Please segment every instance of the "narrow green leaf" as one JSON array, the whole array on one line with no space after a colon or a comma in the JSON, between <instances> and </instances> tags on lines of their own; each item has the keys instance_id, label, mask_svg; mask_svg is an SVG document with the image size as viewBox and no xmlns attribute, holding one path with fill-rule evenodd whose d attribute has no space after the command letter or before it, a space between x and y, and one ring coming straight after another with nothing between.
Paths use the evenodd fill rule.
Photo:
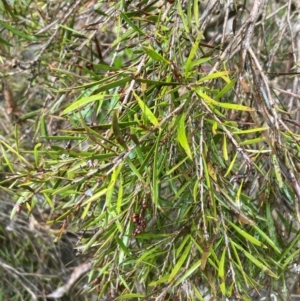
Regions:
<instances>
[{"instance_id":1,"label":"narrow green leaf","mask_svg":"<svg viewBox=\"0 0 300 301\"><path fill-rule=\"evenodd\" d=\"M76 13L74 12L72 17L70 21L69 27L71 30L66 32L66 37L67 41L71 41L72 35L72 31L74 28L75 23L76 19ZM83 34L81 33L80 33L81 35Z\"/></svg>"},{"instance_id":2,"label":"narrow green leaf","mask_svg":"<svg viewBox=\"0 0 300 301\"><path fill-rule=\"evenodd\" d=\"M104 97L106 97L109 95L105 95L101 93L94 95L88 97L82 98L74 102L64 110L63 111L60 115L61 116L65 115L71 112L76 111L84 106L85 106L90 103L96 101L100 101L104 99Z\"/></svg>"},{"instance_id":3,"label":"narrow green leaf","mask_svg":"<svg viewBox=\"0 0 300 301\"><path fill-rule=\"evenodd\" d=\"M269 127L261 127L259 128L254 128L246 130L241 130L232 132L232 134L246 134L258 132L261 132L269 129Z\"/></svg>"},{"instance_id":4,"label":"narrow green leaf","mask_svg":"<svg viewBox=\"0 0 300 301\"><path fill-rule=\"evenodd\" d=\"M199 260L191 266L184 274L180 277L179 278L176 282L173 287L175 287L181 283L190 276L199 268L201 264L201 260Z\"/></svg>"},{"instance_id":5,"label":"narrow green leaf","mask_svg":"<svg viewBox=\"0 0 300 301\"><path fill-rule=\"evenodd\" d=\"M194 91L210 105L212 105L220 107L227 109L235 110L248 111L253 111L255 110L249 107L237 104L232 103L228 103L218 102L213 99L201 91L201 89L198 89Z\"/></svg>"},{"instance_id":6,"label":"narrow green leaf","mask_svg":"<svg viewBox=\"0 0 300 301\"><path fill-rule=\"evenodd\" d=\"M69 27L66 25L60 24L59 26L64 29L70 34L72 34L72 33L76 35L77 37L86 38L84 34L81 32ZM69 39L72 37L70 36L68 37L66 38Z\"/></svg>"},{"instance_id":7,"label":"narrow green leaf","mask_svg":"<svg viewBox=\"0 0 300 301\"><path fill-rule=\"evenodd\" d=\"M227 142L226 137L227 139L225 132L223 135L223 146L222 150L224 159L226 162L228 159L228 153L227 146Z\"/></svg>"},{"instance_id":8,"label":"narrow green leaf","mask_svg":"<svg viewBox=\"0 0 300 301\"><path fill-rule=\"evenodd\" d=\"M190 250L192 245L192 241L190 241L186 248L184 250L181 256L172 270L172 271L168 280L168 282L172 282L172 281L178 274L181 268L188 256L189 254L190 256Z\"/></svg>"},{"instance_id":9,"label":"narrow green leaf","mask_svg":"<svg viewBox=\"0 0 300 301\"><path fill-rule=\"evenodd\" d=\"M159 152L159 148L163 131L160 131L158 136L156 140L154 154L153 171L152 175L152 179L153 199L153 203L154 203L156 208L160 208L161 207L159 203L160 190L160 186L158 182L160 172L159 159L160 158L162 154Z\"/></svg>"},{"instance_id":10,"label":"narrow green leaf","mask_svg":"<svg viewBox=\"0 0 300 301\"><path fill-rule=\"evenodd\" d=\"M114 111L112 121L112 126L113 132L118 143L126 150L128 150L128 148L123 138L118 122L118 118L117 113L118 112Z\"/></svg>"},{"instance_id":11,"label":"narrow green leaf","mask_svg":"<svg viewBox=\"0 0 300 301\"><path fill-rule=\"evenodd\" d=\"M45 116L44 111L41 115L40 122L40 126L41 136L44 138L46 138L48 135L47 127L45 119Z\"/></svg>"},{"instance_id":12,"label":"narrow green leaf","mask_svg":"<svg viewBox=\"0 0 300 301\"><path fill-rule=\"evenodd\" d=\"M282 265L282 269L285 270L287 266L291 264L294 260L295 262L295 258L298 258L300 251L300 249L297 249L285 259Z\"/></svg>"},{"instance_id":13,"label":"narrow green leaf","mask_svg":"<svg viewBox=\"0 0 300 301\"><path fill-rule=\"evenodd\" d=\"M218 275L220 279L221 279L223 283L225 279L225 261L226 255L225 257L226 253L226 246L223 250L223 251L219 264L218 271Z\"/></svg>"},{"instance_id":14,"label":"narrow green leaf","mask_svg":"<svg viewBox=\"0 0 300 301\"><path fill-rule=\"evenodd\" d=\"M166 275L164 276L159 279L148 284L149 287L158 285L158 284L167 282L170 276L171 275Z\"/></svg>"},{"instance_id":15,"label":"narrow green leaf","mask_svg":"<svg viewBox=\"0 0 300 301\"><path fill-rule=\"evenodd\" d=\"M113 170L111 178L108 189L107 188L106 195L106 205L110 211L111 208L111 203L113 196L114 191L116 182L117 182L119 174L121 171L123 167L124 163L123 163L118 166L118 167Z\"/></svg>"},{"instance_id":16,"label":"narrow green leaf","mask_svg":"<svg viewBox=\"0 0 300 301\"><path fill-rule=\"evenodd\" d=\"M248 277L244 270L243 264L242 263L240 259L240 257L234 245L235 244L231 244L233 252L236 258L237 263L236 263L238 268L241 272L243 276L245 283L246 284L248 285Z\"/></svg>"},{"instance_id":17,"label":"narrow green leaf","mask_svg":"<svg viewBox=\"0 0 300 301\"><path fill-rule=\"evenodd\" d=\"M116 241L120 247L126 255L130 256L130 252L128 248L126 247L124 243L119 237L115 237Z\"/></svg>"},{"instance_id":18,"label":"narrow green leaf","mask_svg":"<svg viewBox=\"0 0 300 301\"><path fill-rule=\"evenodd\" d=\"M148 261L147 259L151 258L153 255L153 253L155 257L156 256L155 254L161 253L156 250L161 248L161 245L156 245L158 246L153 247L150 249L149 250L145 250L145 252L143 252L139 258L138 258L136 263L135 266L136 267L142 262ZM163 252L166 253L166 251Z\"/></svg>"},{"instance_id":19,"label":"narrow green leaf","mask_svg":"<svg viewBox=\"0 0 300 301\"><path fill-rule=\"evenodd\" d=\"M101 226L98 231L93 235L91 239L89 239L87 243L84 247L82 252L84 253L90 249L90 248L97 240L103 232L103 228Z\"/></svg>"},{"instance_id":20,"label":"narrow green leaf","mask_svg":"<svg viewBox=\"0 0 300 301\"><path fill-rule=\"evenodd\" d=\"M57 195L58 194L63 195L67 192L69 191L70 192L66 194L68 194L75 193L76 188L78 187L78 184L67 184L65 185L53 190L54 189L47 190L49 189L44 189L43 192L50 192L50 190L52 190L51 194L53 195Z\"/></svg>"},{"instance_id":21,"label":"narrow green leaf","mask_svg":"<svg viewBox=\"0 0 300 301\"><path fill-rule=\"evenodd\" d=\"M244 182L244 179L242 179L235 197L235 201L237 206L237 208L241 208L240 198Z\"/></svg>"},{"instance_id":22,"label":"narrow green leaf","mask_svg":"<svg viewBox=\"0 0 300 301\"><path fill-rule=\"evenodd\" d=\"M143 36L144 34L142 30L133 23L126 13L122 12L121 11L121 16L127 24L131 27L137 32L141 35Z\"/></svg>"},{"instance_id":23,"label":"narrow green leaf","mask_svg":"<svg viewBox=\"0 0 300 301\"><path fill-rule=\"evenodd\" d=\"M209 189L211 188L211 184L209 172L205 158L202 159L203 164L205 177L206 181L206 184Z\"/></svg>"},{"instance_id":24,"label":"narrow green leaf","mask_svg":"<svg viewBox=\"0 0 300 301\"><path fill-rule=\"evenodd\" d=\"M52 200L47 193L43 193L43 195L49 205L53 210L54 206L54 205Z\"/></svg>"},{"instance_id":25,"label":"narrow green leaf","mask_svg":"<svg viewBox=\"0 0 300 301\"><path fill-rule=\"evenodd\" d=\"M80 141L85 139L85 137L75 136L42 136L40 137L48 140L57 141Z\"/></svg>"},{"instance_id":26,"label":"narrow green leaf","mask_svg":"<svg viewBox=\"0 0 300 301\"><path fill-rule=\"evenodd\" d=\"M226 247L225 247L222 254L219 264L218 271L218 275L221 280L220 287L220 289L223 295L226 295L225 278L225 265L226 251Z\"/></svg>"},{"instance_id":27,"label":"narrow green leaf","mask_svg":"<svg viewBox=\"0 0 300 301\"><path fill-rule=\"evenodd\" d=\"M263 248L268 248L263 243L254 237L252 236L247 232L243 230L237 226L228 219L227 218L227 222L242 236L248 241L253 244Z\"/></svg>"},{"instance_id":28,"label":"narrow green leaf","mask_svg":"<svg viewBox=\"0 0 300 301\"><path fill-rule=\"evenodd\" d=\"M183 113L179 118L179 120L177 130L177 138L181 146L182 146L186 153L189 158L192 159L192 153L190 148L188 142L185 130L185 114Z\"/></svg>"},{"instance_id":29,"label":"narrow green leaf","mask_svg":"<svg viewBox=\"0 0 300 301\"><path fill-rule=\"evenodd\" d=\"M192 283L193 290L195 294L199 301L205 301L202 295L203 291L201 294L199 290L200 289L201 289L198 285L196 286L193 284ZM197 2L199 1L194 1Z\"/></svg>"},{"instance_id":30,"label":"narrow green leaf","mask_svg":"<svg viewBox=\"0 0 300 301\"><path fill-rule=\"evenodd\" d=\"M190 33L189 28L187 23L186 16L186 15L183 10L182 6L181 1L177 1L177 6L178 12L181 18L182 24L185 30L189 35Z\"/></svg>"},{"instance_id":31,"label":"narrow green leaf","mask_svg":"<svg viewBox=\"0 0 300 301\"><path fill-rule=\"evenodd\" d=\"M278 229L276 229L275 222L277 223L279 220L274 221L274 216L272 212L274 208L271 202L266 202L265 210L266 214L266 226L268 231L262 231L262 233L266 235L265 232L267 232L271 242L274 245L279 246L280 244L278 241ZM269 186L267 191L266 192L269 196L270 191L269 190L273 188ZM281 219L280 215L280 211L279 214L279 219ZM257 230L260 234L260 230L261 229ZM269 241L268 238L267 241Z\"/></svg>"},{"instance_id":32,"label":"narrow green leaf","mask_svg":"<svg viewBox=\"0 0 300 301\"><path fill-rule=\"evenodd\" d=\"M4 39L0 37L0 44L3 44L10 47L13 47L13 45L9 43L9 42Z\"/></svg>"},{"instance_id":33,"label":"narrow green leaf","mask_svg":"<svg viewBox=\"0 0 300 301\"><path fill-rule=\"evenodd\" d=\"M233 167L236 159L237 157L237 153L236 153L231 162L224 176L225 177L229 174Z\"/></svg>"},{"instance_id":34,"label":"narrow green leaf","mask_svg":"<svg viewBox=\"0 0 300 301\"><path fill-rule=\"evenodd\" d=\"M192 67L192 62L197 52L198 50L199 52L199 44L203 36L203 33L201 32L200 31L192 47L188 58L184 66L185 76L187 77Z\"/></svg>"},{"instance_id":35,"label":"narrow green leaf","mask_svg":"<svg viewBox=\"0 0 300 301\"><path fill-rule=\"evenodd\" d=\"M253 227L259 234L265 241L266 239L266 241L279 255L281 252L278 247L277 247L273 241L265 232L266 231L262 231L257 225L253 225Z\"/></svg>"},{"instance_id":36,"label":"narrow green leaf","mask_svg":"<svg viewBox=\"0 0 300 301\"><path fill-rule=\"evenodd\" d=\"M133 90L133 94L136 99L137 100L139 105L141 109L145 115L154 126L159 127L159 123L156 117L155 116L143 101Z\"/></svg>"},{"instance_id":37,"label":"narrow green leaf","mask_svg":"<svg viewBox=\"0 0 300 301\"><path fill-rule=\"evenodd\" d=\"M230 240L230 243L235 245L235 247L243 252L245 256L259 268L263 271L268 273L268 275L274 278L278 279L279 277L273 272L265 265L260 261L253 256L253 255L246 251L246 250L236 243L234 241Z\"/></svg>"},{"instance_id":38,"label":"narrow green leaf","mask_svg":"<svg viewBox=\"0 0 300 301\"><path fill-rule=\"evenodd\" d=\"M12 164L12 163L9 159L6 152L5 148L1 145L2 154L6 164L9 169L13 174L14 172L14 164Z\"/></svg>"},{"instance_id":39,"label":"narrow green leaf","mask_svg":"<svg viewBox=\"0 0 300 301\"><path fill-rule=\"evenodd\" d=\"M151 48L149 47L143 46L143 49L147 55L156 61L158 61L168 64L170 64L170 62L165 58L161 55Z\"/></svg>"},{"instance_id":40,"label":"narrow green leaf","mask_svg":"<svg viewBox=\"0 0 300 301\"><path fill-rule=\"evenodd\" d=\"M84 220L86 217L89 211L91 204L92 203L87 203L87 204L84 208L83 212L80 218L82 219L80 220Z\"/></svg>"},{"instance_id":41,"label":"narrow green leaf","mask_svg":"<svg viewBox=\"0 0 300 301\"><path fill-rule=\"evenodd\" d=\"M204 58L197 59L192 61L191 66L192 68L196 66L198 66L202 64L211 60L211 58L209 57L202 57Z\"/></svg>"},{"instance_id":42,"label":"narrow green leaf","mask_svg":"<svg viewBox=\"0 0 300 301\"><path fill-rule=\"evenodd\" d=\"M113 42L111 46L111 49L114 49L116 45L117 45L124 40L128 39L129 36L132 36L129 38L133 39L132 38L136 37L137 33L136 29L130 28L129 29Z\"/></svg>"},{"instance_id":43,"label":"narrow green leaf","mask_svg":"<svg viewBox=\"0 0 300 301\"><path fill-rule=\"evenodd\" d=\"M208 75L202 78L198 81L196 82L199 83L209 80L221 77L228 76L226 75L230 74L230 71L218 71L220 72L216 72Z\"/></svg>"},{"instance_id":44,"label":"narrow green leaf","mask_svg":"<svg viewBox=\"0 0 300 301\"><path fill-rule=\"evenodd\" d=\"M187 3L186 12L188 27L189 28L191 29L192 27L192 0L188 0Z\"/></svg>"},{"instance_id":45,"label":"narrow green leaf","mask_svg":"<svg viewBox=\"0 0 300 301\"><path fill-rule=\"evenodd\" d=\"M12 147L8 144L2 140L0 140L0 144L1 142L9 151L17 156L19 160L25 164L26 166L32 169L34 169L32 165L22 156ZM6 161L9 162L9 161L10 160Z\"/></svg>"},{"instance_id":46,"label":"narrow green leaf","mask_svg":"<svg viewBox=\"0 0 300 301\"><path fill-rule=\"evenodd\" d=\"M176 250L176 255L175 253L176 258L180 256L179 255L181 254L181 252L187 243L191 239L190 235L186 235L185 237L178 248Z\"/></svg>"},{"instance_id":47,"label":"narrow green leaf","mask_svg":"<svg viewBox=\"0 0 300 301\"><path fill-rule=\"evenodd\" d=\"M198 201L199 186L199 181L201 181L197 178L194 184L193 189L193 199L195 203L198 203L199 199Z\"/></svg>"},{"instance_id":48,"label":"narrow green leaf","mask_svg":"<svg viewBox=\"0 0 300 301\"><path fill-rule=\"evenodd\" d=\"M13 220L16 214L17 214L18 208L21 208L17 206L21 206L19 202L15 204L12 210L10 215L10 219Z\"/></svg>"},{"instance_id":49,"label":"narrow green leaf","mask_svg":"<svg viewBox=\"0 0 300 301\"><path fill-rule=\"evenodd\" d=\"M236 82L236 80L232 80L228 83L227 83L225 87L216 95L215 100L218 100L219 99L225 94L232 89Z\"/></svg>"},{"instance_id":50,"label":"narrow green leaf","mask_svg":"<svg viewBox=\"0 0 300 301\"><path fill-rule=\"evenodd\" d=\"M106 194L108 190L108 188L105 188L99 191L95 194L86 200L81 204L81 208L82 207L89 203L99 199L101 196Z\"/></svg>"},{"instance_id":51,"label":"narrow green leaf","mask_svg":"<svg viewBox=\"0 0 300 301\"><path fill-rule=\"evenodd\" d=\"M186 156L184 159L179 162L179 163L175 165L170 169L166 172L166 175L170 175L170 174L174 173L174 171L180 167L188 158Z\"/></svg>"},{"instance_id":52,"label":"narrow green leaf","mask_svg":"<svg viewBox=\"0 0 300 301\"><path fill-rule=\"evenodd\" d=\"M146 79L147 78L135 78L136 83L137 82L146 83L150 85L159 86L175 86L175 87L179 85L180 85L180 83L174 82L163 81Z\"/></svg>"},{"instance_id":53,"label":"narrow green leaf","mask_svg":"<svg viewBox=\"0 0 300 301\"><path fill-rule=\"evenodd\" d=\"M23 32L22 32L8 24L8 23L1 20L0 21L0 26L1 26L12 32L12 33L21 37L25 39L25 40L32 41L37 41L37 38L33 36L31 36Z\"/></svg>"},{"instance_id":54,"label":"narrow green leaf","mask_svg":"<svg viewBox=\"0 0 300 301\"><path fill-rule=\"evenodd\" d=\"M38 149L40 148L42 144L40 143L39 143L35 145L34 150L35 166L38 167L39 165L39 153Z\"/></svg>"},{"instance_id":55,"label":"narrow green leaf","mask_svg":"<svg viewBox=\"0 0 300 301\"><path fill-rule=\"evenodd\" d=\"M264 141L266 139L263 137L259 137L257 138L245 140L240 143L241 146L255 144L259 143Z\"/></svg>"},{"instance_id":56,"label":"narrow green leaf","mask_svg":"<svg viewBox=\"0 0 300 301\"><path fill-rule=\"evenodd\" d=\"M117 202L117 206L116 211L117 209L117 214L120 214L121 212L122 203L123 199L123 178L122 173L120 173L119 180L119 186Z\"/></svg>"},{"instance_id":57,"label":"narrow green leaf","mask_svg":"<svg viewBox=\"0 0 300 301\"><path fill-rule=\"evenodd\" d=\"M287 247L282 254L279 260L277 261L280 263L284 261L282 260L285 260L287 255L292 251L296 244L297 245L299 243L300 237L300 233L298 233L293 239L287 246ZM300 249L297 250L300 251Z\"/></svg>"},{"instance_id":58,"label":"narrow green leaf","mask_svg":"<svg viewBox=\"0 0 300 301\"><path fill-rule=\"evenodd\" d=\"M194 0L193 3L194 19L196 27L197 28L199 28L199 2L198 0Z\"/></svg>"}]
</instances>

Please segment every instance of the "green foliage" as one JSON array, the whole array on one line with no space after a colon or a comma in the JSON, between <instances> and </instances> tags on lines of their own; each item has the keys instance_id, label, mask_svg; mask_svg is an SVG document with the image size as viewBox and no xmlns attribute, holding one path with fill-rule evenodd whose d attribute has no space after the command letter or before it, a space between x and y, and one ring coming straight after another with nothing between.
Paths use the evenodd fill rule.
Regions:
<instances>
[{"instance_id":1,"label":"green foliage","mask_svg":"<svg viewBox=\"0 0 300 301\"><path fill-rule=\"evenodd\" d=\"M78 1L52 15L48 2L41 4L32 25L25 30L21 22L21 8L2 3L1 11L6 21L0 21L6 42L0 40L5 67L0 76L8 81L15 74L20 77L20 86L9 84L13 90L22 89L24 75L32 74L28 88L37 87L43 100L33 115L29 106L36 104L34 97L25 96L6 114L15 125L14 134L1 138L1 166L4 176L1 185L14 204L10 214L12 220L19 218L23 211L33 216L37 210L49 210L46 230L52 233L51 239L58 243L68 232L78 236L74 248L83 259L93 261L87 280L89 290L104 299L109 293L116 300L173 300L179 296L185 300L204 300L205 291L219 300L227 296L249 301L253 289L260 290L266 282L274 288L288 286L290 265L298 255L296 226L290 223L287 216L300 220L298 205L300 198L297 170L299 146L297 128L289 128L282 122L287 114L286 102L275 104L269 86L257 80L257 73L264 75L251 48L243 62L243 49L231 55L203 44L204 31L200 31L196 1L188 1L187 8L182 7L180 2L168 5L168 15L155 9L156 3L140 2L139 7L122 2L108 4L99 2L90 9ZM21 55L17 71L12 71L9 64L14 54L11 46L29 41L39 42L38 51L27 61ZM278 231L281 225L291 233L283 238ZM109 48L103 49L102 40L109 35ZM89 17L92 22L81 24L80 16ZM4 249L0 258L9 258L8 249ZM14 257L20 256L16 244L12 250ZM37 273L37 268L31 266L30 273ZM47 26L42 13L48 13ZM96 29L92 27L94 23L102 25ZM37 289L35 294L40 295L42 290ZM253 47L260 44L254 39Z\"/></svg>"}]
</instances>

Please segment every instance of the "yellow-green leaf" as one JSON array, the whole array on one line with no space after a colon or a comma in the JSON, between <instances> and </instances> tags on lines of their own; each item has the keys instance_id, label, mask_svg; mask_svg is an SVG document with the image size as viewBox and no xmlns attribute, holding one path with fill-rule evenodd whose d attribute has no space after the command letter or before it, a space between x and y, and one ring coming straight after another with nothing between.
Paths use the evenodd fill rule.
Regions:
<instances>
[{"instance_id":1,"label":"yellow-green leaf","mask_svg":"<svg viewBox=\"0 0 300 301\"><path fill-rule=\"evenodd\" d=\"M148 56L157 61L164 62L162 63L170 64L170 62L165 58L161 55L151 48L149 47L145 47L144 45L143 49Z\"/></svg>"},{"instance_id":2,"label":"yellow-green leaf","mask_svg":"<svg viewBox=\"0 0 300 301\"><path fill-rule=\"evenodd\" d=\"M181 256L174 267L172 271L168 280L168 282L170 282L178 275L179 271L184 263L186 259L190 253L190 250L192 245L192 241L190 241L190 242L184 250Z\"/></svg>"},{"instance_id":3,"label":"yellow-green leaf","mask_svg":"<svg viewBox=\"0 0 300 301\"><path fill-rule=\"evenodd\" d=\"M267 242L276 252L280 254L281 253L279 249L268 235L263 231L256 225L253 225L253 228L260 234L263 239L267 241Z\"/></svg>"},{"instance_id":4,"label":"yellow-green leaf","mask_svg":"<svg viewBox=\"0 0 300 301\"><path fill-rule=\"evenodd\" d=\"M201 40L202 36L203 38L203 34L204 33L200 32L199 33L195 41L195 42L192 47L188 58L186 61L184 68L185 72L185 76L187 76L192 67L192 63L194 56L195 58L196 53L199 49L199 44Z\"/></svg>"},{"instance_id":5,"label":"yellow-green leaf","mask_svg":"<svg viewBox=\"0 0 300 301\"><path fill-rule=\"evenodd\" d=\"M37 168L39 164L39 155L38 148L40 148L42 144L40 143L39 143L35 145L34 150L34 152L35 164Z\"/></svg>"},{"instance_id":6,"label":"yellow-green leaf","mask_svg":"<svg viewBox=\"0 0 300 301\"><path fill-rule=\"evenodd\" d=\"M237 153L236 153L229 166L227 170L225 175L223 176L225 177L229 174L233 167L236 159L237 157Z\"/></svg>"},{"instance_id":7,"label":"yellow-green leaf","mask_svg":"<svg viewBox=\"0 0 300 301\"><path fill-rule=\"evenodd\" d=\"M158 285L158 284L162 283L167 282L170 276L171 275L166 275L162 277L157 280L152 282L148 284L149 287Z\"/></svg>"},{"instance_id":8,"label":"yellow-green leaf","mask_svg":"<svg viewBox=\"0 0 300 301\"><path fill-rule=\"evenodd\" d=\"M222 254L219 264L218 273L219 278L223 281L224 281L225 277L225 259L226 251L226 247L225 247Z\"/></svg>"},{"instance_id":9,"label":"yellow-green leaf","mask_svg":"<svg viewBox=\"0 0 300 301\"><path fill-rule=\"evenodd\" d=\"M227 144L226 135L224 133L223 138L223 156L225 161L229 160L228 159L228 157Z\"/></svg>"},{"instance_id":10,"label":"yellow-green leaf","mask_svg":"<svg viewBox=\"0 0 300 301\"><path fill-rule=\"evenodd\" d=\"M241 130L232 132L232 134L245 134L257 132L261 132L269 129L269 127L261 127L259 128L254 128L246 130Z\"/></svg>"},{"instance_id":11,"label":"yellow-green leaf","mask_svg":"<svg viewBox=\"0 0 300 301\"><path fill-rule=\"evenodd\" d=\"M34 36L29 35L25 33L22 31L20 31L14 27L8 24L9 23L1 20L0 21L0 26L1 26L12 32L12 33L21 37L29 41L37 41L37 38ZM25 27L22 28L26 28L26 25Z\"/></svg>"},{"instance_id":12,"label":"yellow-green leaf","mask_svg":"<svg viewBox=\"0 0 300 301\"><path fill-rule=\"evenodd\" d=\"M215 100L218 100L219 99L225 94L232 89L236 82L236 80L232 80L228 83L227 83L225 87L216 95Z\"/></svg>"},{"instance_id":13,"label":"yellow-green leaf","mask_svg":"<svg viewBox=\"0 0 300 301\"><path fill-rule=\"evenodd\" d=\"M220 287L220 289L223 295L227 294L226 293L225 280L225 262L226 248L224 248L220 261L218 269L218 275L221 280Z\"/></svg>"},{"instance_id":14,"label":"yellow-green leaf","mask_svg":"<svg viewBox=\"0 0 300 301\"><path fill-rule=\"evenodd\" d=\"M74 102L65 109L60 115L62 116L69 113L73 111L76 111L82 107L85 106L90 103L95 101L99 101L103 99L105 95L101 93L98 94L82 98Z\"/></svg>"},{"instance_id":15,"label":"yellow-green leaf","mask_svg":"<svg viewBox=\"0 0 300 301\"><path fill-rule=\"evenodd\" d=\"M218 102L210 97L206 94L201 91L201 89L199 89L195 90L195 92L208 103L207 104L216 106L221 107L227 109L235 110L248 111L253 111L255 110L249 107L233 103L228 103Z\"/></svg>"},{"instance_id":16,"label":"yellow-green leaf","mask_svg":"<svg viewBox=\"0 0 300 301\"><path fill-rule=\"evenodd\" d=\"M177 130L177 137L180 144L183 148L190 159L192 159L192 153L190 148L188 142L185 130L185 114L182 114L179 119L179 122Z\"/></svg>"},{"instance_id":17,"label":"yellow-green leaf","mask_svg":"<svg viewBox=\"0 0 300 301\"><path fill-rule=\"evenodd\" d=\"M223 77L229 74L231 72L229 71L218 71L220 72L216 72L208 75L202 78L198 81L196 82L199 83L209 80L221 77Z\"/></svg>"},{"instance_id":18,"label":"yellow-green leaf","mask_svg":"<svg viewBox=\"0 0 300 301\"><path fill-rule=\"evenodd\" d=\"M191 266L192 267L188 269L184 274L184 275L177 280L173 287L175 287L181 283L187 278L194 273L194 271L198 269L201 264L201 260L198 260L196 263Z\"/></svg>"},{"instance_id":19,"label":"yellow-green leaf","mask_svg":"<svg viewBox=\"0 0 300 301\"><path fill-rule=\"evenodd\" d=\"M81 207L85 206L87 204L96 200L100 198L101 196L106 194L108 190L108 188L105 188L99 191L95 194L86 200L81 204Z\"/></svg>"},{"instance_id":20,"label":"yellow-green leaf","mask_svg":"<svg viewBox=\"0 0 300 301\"><path fill-rule=\"evenodd\" d=\"M234 242L235 241L230 240L231 244L234 244L235 247L243 252L246 257L251 261L259 268L263 271L268 273L268 275L274 278L278 279L279 277L273 272L265 265L251 254L244 249L239 245Z\"/></svg>"},{"instance_id":21,"label":"yellow-green leaf","mask_svg":"<svg viewBox=\"0 0 300 301\"><path fill-rule=\"evenodd\" d=\"M264 141L266 139L263 137L258 137L260 138L249 139L241 142L240 144L241 146L254 144L259 143Z\"/></svg>"},{"instance_id":22,"label":"yellow-green leaf","mask_svg":"<svg viewBox=\"0 0 300 301\"><path fill-rule=\"evenodd\" d=\"M157 119L150 109L147 106L139 96L133 91L133 94L136 99L137 100L140 107L143 112L149 120L154 126L159 127L159 123Z\"/></svg>"},{"instance_id":23,"label":"yellow-green leaf","mask_svg":"<svg viewBox=\"0 0 300 301\"><path fill-rule=\"evenodd\" d=\"M229 220L227 218L227 222L242 236L247 240L253 244L258 246L260 247L267 248L263 243L254 237L252 236L247 232L243 230L237 226Z\"/></svg>"},{"instance_id":24,"label":"yellow-green leaf","mask_svg":"<svg viewBox=\"0 0 300 301\"><path fill-rule=\"evenodd\" d=\"M126 13L122 12L121 11L121 16L126 23L130 26L137 32L141 35L145 35L144 34L140 28L136 26L133 22L128 16Z\"/></svg>"}]
</instances>

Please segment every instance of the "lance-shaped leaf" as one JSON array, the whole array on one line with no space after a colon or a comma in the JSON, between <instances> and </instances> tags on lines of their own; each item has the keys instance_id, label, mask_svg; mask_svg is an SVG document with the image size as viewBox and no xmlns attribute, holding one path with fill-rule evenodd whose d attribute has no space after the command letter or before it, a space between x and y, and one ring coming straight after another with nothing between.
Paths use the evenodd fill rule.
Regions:
<instances>
[{"instance_id":1,"label":"lance-shaped leaf","mask_svg":"<svg viewBox=\"0 0 300 301\"><path fill-rule=\"evenodd\" d=\"M186 76L187 76L192 67L192 62L199 48L199 44L204 33L200 32L197 37L195 41L195 42L192 47L188 58L186 62L184 67L185 75Z\"/></svg>"},{"instance_id":2,"label":"lance-shaped leaf","mask_svg":"<svg viewBox=\"0 0 300 301\"><path fill-rule=\"evenodd\" d=\"M118 122L118 117L116 111L114 111L112 121L112 126L113 132L115 136L116 139L121 146L123 146L124 149L128 150L128 148L124 139L123 138Z\"/></svg>"},{"instance_id":3,"label":"lance-shaped leaf","mask_svg":"<svg viewBox=\"0 0 300 301\"><path fill-rule=\"evenodd\" d=\"M192 245L192 241L190 241L190 242L186 247L183 252L181 256L174 267L172 271L168 280L168 282L171 282L178 274L181 268L188 256L189 254L190 256L190 250Z\"/></svg>"},{"instance_id":4,"label":"lance-shaped leaf","mask_svg":"<svg viewBox=\"0 0 300 301\"><path fill-rule=\"evenodd\" d=\"M185 114L182 114L179 119L179 121L177 131L177 137L180 144L182 146L186 153L189 158L192 159L192 153L190 148L188 142L185 130Z\"/></svg>"},{"instance_id":5,"label":"lance-shaped leaf","mask_svg":"<svg viewBox=\"0 0 300 301\"><path fill-rule=\"evenodd\" d=\"M37 39L36 37L29 35L23 32L8 24L8 23L1 20L0 21L0 26L1 26L12 32L12 33L21 37L29 41L36 41Z\"/></svg>"},{"instance_id":6,"label":"lance-shaped leaf","mask_svg":"<svg viewBox=\"0 0 300 301\"><path fill-rule=\"evenodd\" d=\"M221 291L224 296L226 294L225 279L225 262L226 248L224 248L220 261L218 269L218 275L221 281L220 286Z\"/></svg>"},{"instance_id":7,"label":"lance-shaped leaf","mask_svg":"<svg viewBox=\"0 0 300 301\"><path fill-rule=\"evenodd\" d=\"M277 279L280 278L264 264L260 261L254 256L248 252L246 250L236 243L234 241L230 240L231 245L232 244L234 244L235 247L243 252L246 257L254 264L263 271L267 273L270 276Z\"/></svg>"},{"instance_id":8,"label":"lance-shaped leaf","mask_svg":"<svg viewBox=\"0 0 300 301\"><path fill-rule=\"evenodd\" d=\"M212 105L220 107L227 109L236 110L247 111L251 112L255 110L249 107L234 103L217 102L217 101L213 99L203 92L202 91L201 89L196 89L195 91L199 96L205 100L208 105Z\"/></svg>"},{"instance_id":9,"label":"lance-shaped leaf","mask_svg":"<svg viewBox=\"0 0 300 301\"><path fill-rule=\"evenodd\" d=\"M153 59L153 60L163 62L163 63L170 64L170 62L165 58L157 52L151 48L149 47L143 47L143 49L147 55Z\"/></svg>"},{"instance_id":10,"label":"lance-shaped leaf","mask_svg":"<svg viewBox=\"0 0 300 301\"><path fill-rule=\"evenodd\" d=\"M242 236L251 243L260 247L267 248L263 243L254 237L252 236L247 232L243 230L239 227L237 226L229 220L227 218L227 222Z\"/></svg>"},{"instance_id":11,"label":"lance-shaped leaf","mask_svg":"<svg viewBox=\"0 0 300 301\"><path fill-rule=\"evenodd\" d=\"M136 99L137 100L140 107L145 115L154 126L159 127L159 123L157 119L150 109L147 106L139 96L133 91L133 94Z\"/></svg>"}]
</instances>

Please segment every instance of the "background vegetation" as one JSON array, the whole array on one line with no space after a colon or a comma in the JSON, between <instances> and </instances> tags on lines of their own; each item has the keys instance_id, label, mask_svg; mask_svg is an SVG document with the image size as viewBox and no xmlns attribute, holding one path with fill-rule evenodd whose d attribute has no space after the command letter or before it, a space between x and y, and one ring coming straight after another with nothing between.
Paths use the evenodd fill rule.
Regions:
<instances>
[{"instance_id":1,"label":"background vegetation","mask_svg":"<svg viewBox=\"0 0 300 301\"><path fill-rule=\"evenodd\" d=\"M234 299L253 300L258 295L276 293L283 301L296 295L298 285L297 268L299 253L300 192L299 179L299 66L300 48L299 5L297 1L177 1L160 2L156 1L11 1L1 0L0 5L0 49L2 89L0 156L1 167L0 264L0 300L11 300L183 300Z\"/></svg>"}]
</instances>

